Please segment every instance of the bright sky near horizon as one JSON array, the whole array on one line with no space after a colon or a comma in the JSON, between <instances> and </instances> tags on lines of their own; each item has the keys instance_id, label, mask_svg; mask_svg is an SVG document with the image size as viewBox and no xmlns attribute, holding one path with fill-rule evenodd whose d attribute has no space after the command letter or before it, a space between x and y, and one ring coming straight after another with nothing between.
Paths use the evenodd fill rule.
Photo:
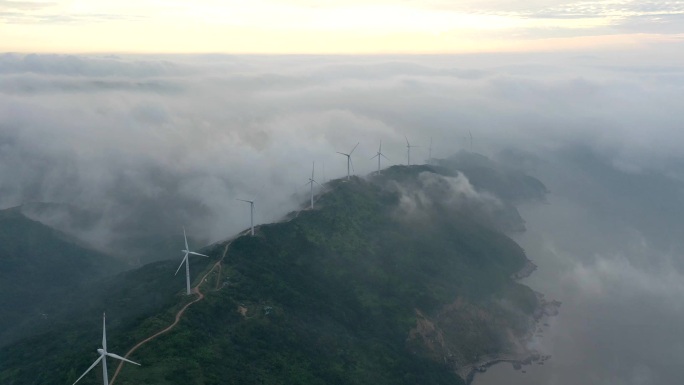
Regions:
<instances>
[{"instance_id":1,"label":"bright sky near horizon","mask_svg":"<svg viewBox=\"0 0 684 385\"><path fill-rule=\"evenodd\" d=\"M435 0L199 0L116 0L0 0L0 51L78 53L94 52L141 53L453 53L472 52L560 50L648 45L656 41L684 40L684 0L606 0L596 1L566 0L469 0L457 1Z\"/></svg>"}]
</instances>

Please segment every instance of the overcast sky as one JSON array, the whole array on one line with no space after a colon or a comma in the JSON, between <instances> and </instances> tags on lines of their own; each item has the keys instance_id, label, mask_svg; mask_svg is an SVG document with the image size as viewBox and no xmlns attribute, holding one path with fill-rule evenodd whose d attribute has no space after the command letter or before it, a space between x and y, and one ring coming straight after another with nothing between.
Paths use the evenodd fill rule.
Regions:
<instances>
[{"instance_id":1,"label":"overcast sky","mask_svg":"<svg viewBox=\"0 0 684 385\"><path fill-rule=\"evenodd\" d=\"M371 0L207 0L185 1L130 0L111 1L93 0L0 0L0 51L29 52L208 53L442 53L558 50L634 48L664 41L681 41L684 30L684 1L626 0L591 1L543 0L521 1L497 0L470 0L454 2L438 0L413 1Z\"/></svg>"}]
</instances>

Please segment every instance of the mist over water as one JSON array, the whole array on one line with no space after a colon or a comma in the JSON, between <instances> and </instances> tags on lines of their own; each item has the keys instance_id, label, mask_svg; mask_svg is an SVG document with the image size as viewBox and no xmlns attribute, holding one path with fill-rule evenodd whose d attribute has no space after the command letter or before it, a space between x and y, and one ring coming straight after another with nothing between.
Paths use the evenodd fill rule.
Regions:
<instances>
[{"instance_id":1,"label":"mist over water","mask_svg":"<svg viewBox=\"0 0 684 385\"><path fill-rule=\"evenodd\" d=\"M33 212L34 217L65 230L98 247L128 258L151 240L180 240L185 225L195 245L224 239L249 227L249 207L234 198L255 199L255 224L271 222L306 203L312 162L316 161L316 179L320 182L346 175L346 159L338 154L361 142L352 159L357 176L376 170L375 154L381 139L389 165L406 163L405 134L417 148L411 150L412 161L425 162L431 137L433 157L445 157L469 147L468 130L474 135L473 150L521 168L543 181L551 192L547 203L520 208L529 230L515 237L539 268L525 283L564 305L535 346L553 359L522 374L504 364L477 378L475 384L678 384L680 360L684 355L684 258L684 193L682 166L684 73L681 43L673 42L635 52L579 52L575 53L437 56L183 56L122 56L0 55L0 207L10 207L29 202L63 203L82 210L81 215L44 209Z\"/></svg>"},{"instance_id":2,"label":"mist over water","mask_svg":"<svg viewBox=\"0 0 684 385\"><path fill-rule=\"evenodd\" d=\"M623 172L609 164L605 158L584 148L570 148L558 154L548 156L537 172L551 190L548 205L527 206L520 211L527 222L528 231L516 238L539 268L525 283L552 298L563 302L560 315L551 319L542 339L536 339L531 346L553 357L543 365L534 364L523 368L527 373L513 370L511 364L501 364L475 379L475 385L510 384L651 384L676 383L680 377L679 363L684 345L680 320L684 317L684 304L681 299L684 284L681 230L683 184L654 170L638 173Z\"/></svg>"}]
</instances>

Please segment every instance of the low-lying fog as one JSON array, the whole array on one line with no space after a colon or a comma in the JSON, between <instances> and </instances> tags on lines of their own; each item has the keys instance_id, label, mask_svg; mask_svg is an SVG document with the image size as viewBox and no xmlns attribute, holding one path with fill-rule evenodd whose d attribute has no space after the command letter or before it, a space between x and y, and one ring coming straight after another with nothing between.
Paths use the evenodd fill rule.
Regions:
<instances>
[{"instance_id":1,"label":"low-lying fog","mask_svg":"<svg viewBox=\"0 0 684 385\"><path fill-rule=\"evenodd\" d=\"M141 234L177 236L184 224L197 243L223 239L249 226L249 207L235 198L256 200L256 223L274 221L306 200L308 178L314 161L319 182L346 174L346 159L334 152L347 152L359 141L353 160L356 174L370 173L378 164L370 160L382 139L383 151L393 164L406 162L405 136L413 143L412 160L425 161L431 137L433 157L443 157L469 146L468 131L473 133L473 150L524 168L544 182L551 191L547 204L522 207L521 213L528 222L528 232L516 237L540 269L526 282L564 305L536 346L553 359L512 376L507 364L477 378L476 385L520 384L673 384L679 381L680 358L684 356L684 301L682 170L684 71L680 43L668 43L637 53L609 52L402 57L232 56L117 56L0 55L0 206L9 207L32 202L60 203L85 211L77 219L58 207L33 210L34 217L58 226L105 250L135 261L148 260L130 239Z\"/></svg>"},{"instance_id":2,"label":"low-lying fog","mask_svg":"<svg viewBox=\"0 0 684 385\"><path fill-rule=\"evenodd\" d=\"M683 185L680 180L653 170L634 172L620 170L605 156L594 153L585 147L575 146L547 156L533 172L544 180L551 191L547 205L526 206L520 212L527 221L528 232L515 237L540 268L524 282L551 298L562 301L561 314L550 321L541 338L530 345L544 354L552 354L552 359L544 363L523 367L526 373L513 370L511 364L501 364L475 379L474 385L512 384L543 385L588 383L593 384L654 384L677 383L680 376L680 360L684 351L681 320L684 316L684 271L683 204Z\"/></svg>"}]
</instances>

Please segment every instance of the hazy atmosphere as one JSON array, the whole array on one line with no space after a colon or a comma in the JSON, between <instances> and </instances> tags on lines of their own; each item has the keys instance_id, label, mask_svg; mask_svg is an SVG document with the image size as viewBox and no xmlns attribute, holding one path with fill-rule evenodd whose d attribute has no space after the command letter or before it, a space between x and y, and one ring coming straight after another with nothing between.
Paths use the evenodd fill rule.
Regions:
<instances>
[{"instance_id":1,"label":"hazy atmosphere","mask_svg":"<svg viewBox=\"0 0 684 385\"><path fill-rule=\"evenodd\" d=\"M443 157L469 147L468 130L473 133L473 150L505 160L540 178L551 191L548 203L523 210L529 230L518 238L540 270L528 280L534 288L564 302L562 312L539 344L554 357L544 369L532 368L522 383L529 383L540 370L539 384L569 384L578 381L600 384L671 384L678 376L677 357L681 357L682 275L682 181L680 147L684 140L680 125L684 118L679 102L684 92L684 68L672 65L677 56L656 50L645 59L635 53L566 55L555 54L403 57L123 56L3 55L0 59L2 158L2 206L8 207L28 202L67 203L96 213L86 227L79 227L56 210L43 213L42 220L60 225L100 248L116 252L116 243L138 232L180 234L183 224L196 239L208 242L226 238L248 226L248 207L234 198L255 199L257 223L273 221L306 202L307 180L314 160L319 181L346 175L346 161L336 151L346 152L361 141L353 159L357 175L374 170L376 163L370 160L381 140L391 165L406 162L404 135L421 148L413 149L414 162L426 160L431 137L433 157Z\"/></svg>"},{"instance_id":2,"label":"hazy atmosphere","mask_svg":"<svg viewBox=\"0 0 684 385\"><path fill-rule=\"evenodd\" d=\"M683 117L678 105L684 83L681 69L624 54L609 59L600 55L518 55L398 57L247 57L243 56L117 57L6 54L0 57L2 133L2 178L12 182L3 184L0 199L4 208L28 202L67 203L100 213L84 235L97 245L107 245L118 232L179 231L182 224L207 241L216 241L247 226L248 208L234 198L256 199L256 222L273 221L302 202L308 191L305 185L314 161L319 179L332 179L346 174L346 161L335 151L348 152L359 141L353 165L360 175L373 170L377 163L371 160L381 140L391 165L406 163L404 134L419 148L413 150L414 162L427 160L431 137L434 157L444 157L469 146L468 131L473 134L473 150L492 155L505 147L554 153L568 146L585 146L617 169L634 173L657 170L677 179L677 155L683 134L677 129Z\"/></svg>"},{"instance_id":3,"label":"hazy atmosphere","mask_svg":"<svg viewBox=\"0 0 684 385\"><path fill-rule=\"evenodd\" d=\"M347 175L346 153L359 143L352 157L354 175L365 175L377 169L375 155L382 140L383 167L406 163L406 140L410 140L412 165L450 156L462 150L480 153L541 180L550 191L545 203L524 205L520 210L527 231L511 234L539 269L523 283L563 303L560 313L529 346L553 357L543 365L532 365L524 374L503 363L476 377L474 385L525 384L537 385L604 384L647 385L679 383L684 346L684 252L684 178L682 148L684 141L684 2L593 1L461 2L458 6L441 2L279 1L170 3L162 9L156 2L0 1L0 53L0 86L0 209L24 205L24 213L136 267L158 259L179 259L184 225L194 248L226 239L249 227L249 205L236 199L255 200L255 224L273 222L307 204L312 164L319 183ZM448 180L460 189L473 189L463 176Z\"/></svg>"}]
</instances>

